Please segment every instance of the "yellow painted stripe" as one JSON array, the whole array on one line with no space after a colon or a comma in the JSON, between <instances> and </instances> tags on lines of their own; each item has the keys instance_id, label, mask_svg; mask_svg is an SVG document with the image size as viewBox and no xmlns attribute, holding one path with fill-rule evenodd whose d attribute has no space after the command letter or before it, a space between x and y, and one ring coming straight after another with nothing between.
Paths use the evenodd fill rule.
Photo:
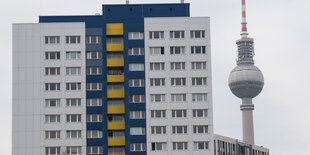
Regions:
<instances>
[{"instance_id":1,"label":"yellow painted stripe","mask_svg":"<svg viewBox=\"0 0 310 155\"><path fill-rule=\"evenodd\" d=\"M125 137L121 137L123 138L108 138L108 146L124 146L125 144Z\"/></svg>"},{"instance_id":2,"label":"yellow painted stripe","mask_svg":"<svg viewBox=\"0 0 310 155\"><path fill-rule=\"evenodd\" d=\"M120 67L124 66L124 59L107 59L107 67Z\"/></svg>"},{"instance_id":3,"label":"yellow painted stripe","mask_svg":"<svg viewBox=\"0 0 310 155\"><path fill-rule=\"evenodd\" d=\"M108 122L108 130L124 130L125 128L125 122Z\"/></svg>"},{"instance_id":4,"label":"yellow painted stripe","mask_svg":"<svg viewBox=\"0 0 310 155\"><path fill-rule=\"evenodd\" d=\"M123 35L123 23L108 23L110 24L106 24L106 35Z\"/></svg>"},{"instance_id":5,"label":"yellow painted stripe","mask_svg":"<svg viewBox=\"0 0 310 155\"><path fill-rule=\"evenodd\" d=\"M106 47L108 52L111 51L109 52L118 51L124 51L124 44L122 43L107 43L107 46Z\"/></svg>"},{"instance_id":6,"label":"yellow painted stripe","mask_svg":"<svg viewBox=\"0 0 310 155\"><path fill-rule=\"evenodd\" d=\"M124 114L125 112L125 107L123 106L108 106L108 114Z\"/></svg>"},{"instance_id":7,"label":"yellow painted stripe","mask_svg":"<svg viewBox=\"0 0 310 155\"><path fill-rule=\"evenodd\" d=\"M124 98L124 90L108 90L107 93L107 97L110 98Z\"/></svg>"},{"instance_id":8,"label":"yellow painted stripe","mask_svg":"<svg viewBox=\"0 0 310 155\"><path fill-rule=\"evenodd\" d=\"M107 82L124 82L124 75L107 75Z\"/></svg>"}]
</instances>

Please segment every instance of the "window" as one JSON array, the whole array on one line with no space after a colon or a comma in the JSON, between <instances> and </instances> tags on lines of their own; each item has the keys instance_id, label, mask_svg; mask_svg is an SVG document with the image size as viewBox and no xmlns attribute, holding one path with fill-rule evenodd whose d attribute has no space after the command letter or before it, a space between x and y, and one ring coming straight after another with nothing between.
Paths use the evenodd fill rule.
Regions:
<instances>
[{"instance_id":1,"label":"window","mask_svg":"<svg viewBox=\"0 0 310 155\"><path fill-rule=\"evenodd\" d=\"M153 70L151 71L156 70L165 70L165 63L161 62L162 63L157 62L159 63L150 63L150 70Z\"/></svg>"},{"instance_id":2,"label":"window","mask_svg":"<svg viewBox=\"0 0 310 155\"><path fill-rule=\"evenodd\" d=\"M205 77L194 77L196 78L192 78L192 85L195 86L207 85L207 78Z\"/></svg>"},{"instance_id":3,"label":"window","mask_svg":"<svg viewBox=\"0 0 310 155\"><path fill-rule=\"evenodd\" d=\"M206 109L193 109L193 117L198 118L207 117L208 115L208 110Z\"/></svg>"},{"instance_id":4,"label":"window","mask_svg":"<svg viewBox=\"0 0 310 155\"><path fill-rule=\"evenodd\" d=\"M129 79L129 87L144 87L144 79Z\"/></svg>"},{"instance_id":5,"label":"window","mask_svg":"<svg viewBox=\"0 0 310 155\"><path fill-rule=\"evenodd\" d=\"M60 107L60 99L45 99L45 107Z\"/></svg>"},{"instance_id":6,"label":"window","mask_svg":"<svg viewBox=\"0 0 310 155\"><path fill-rule=\"evenodd\" d=\"M45 123L59 123L60 121L60 115L45 115Z\"/></svg>"},{"instance_id":7,"label":"window","mask_svg":"<svg viewBox=\"0 0 310 155\"><path fill-rule=\"evenodd\" d=\"M176 38L174 39L184 38L185 36L185 32L183 31L170 31L170 38Z\"/></svg>"},{"instance_id":8,"label":"window","mask_svg":"<svg viewBox=\"0 0 310 155\"><path fill-rule=\"evenodd\" d=\"M86 43L89 44L100 44L101 42L101 36L97 35L98 36L94 35L92 36L86 36Z\"/></svg>"},{"instance_id":9,"label":"window","mask_svg":"<svg viewBox=\"0 0 310 155\"><path fill-rule=\"evenodd\" d=\"M88 58L86 59L102 59L102 52L100 51L87 51L86 57Z\"/></svg>"},{"instance_id":10,"label":"window","mask_svg":"<svg viewBox=\"0 0 310 155\"><path fill-rule=\"evenodd\" d=\"M152 94L150 95L151 99L151 102L165 102L165 94Z\"/></svg>"},{"instance_id":11,"label":"window","mask_svg":"<svg viewBox=\"0 0 310 155\"><path fill-rule=\"evenodd\" d=\"M69 44L79 44L80 42L81 37L79 36L66 36L66 43Z\"/></svg>"},{"instance_id":12,"label":"window","mask_svg":"<svg viewBox=\"0 0 310 155\"><path fill-rule=\"evenodd\" d=\"M186 118L187 116L187 111L185 110L172 110L172 118Z\"/></svg>"},{"instance_id":13,"label":"window","mask_svg":"<svg viewBox=\"0 0 310 155\"><path fill-rule=\"evenodd\" d=\"M150 81L150 86L165 86L165 78L151 78Z\"/></svg>"},{"instance_id":14,"label":"window","mask_svg":"<svg viewBox=\"0 0 310 155\"><path fill-rule=\"evenodd\" d=\"M164 37L164 31L150 31L149 34L150 35L149 38L152 39L163 39Z\"/></svg>"},{"instance_id":15,"label":"window","mask_svg":"<svg viewBox=\"0 0 310 155\"><path fill-rule=\"evenodd\" d=\"M86 153L91 154L102 154L103 153L103 149L102 146L88 146L87 150L89 151Z\"/></svg>"},{"instance_id":16,"label":"window","mask_svg":"<svg viewBox=\"0 0 310 155\"><path fill-rule=\"evenodd\" d=\"M115 138L121 137L125 137L125 132L123 131L109 131L108 133L108 137Z\"/></svg>"},{"instance_id":17,"label":"window","mask_svg":"<svg viewBox=\"0 0 310 155\"><path fill-rule=\"evenodd\" d=\"M66 67L66 75L81 75L81 67Z\"/></svg>"},{"instance_id":18,"label":"window","mask_svg":"<svg viewBox=\"0 0 310 155\"><path fill-rule=\"evenodd\" d=\"M45 131L45 139L60 139L60 131Z\"/></svg>"},{"instance_id":19,"label":"window","mask_svg":"<svg viewBox=\"0 0 310 155\"><path fill-rule=\"evenodd\" d=\"M81 138L81 135L82 131L80 130L67 130L66 133L66 138L71 139Z\"/></svg>"},{"instance_id":20,"label":"window","mask_svg":"<svg viewBox=\"0 0 310 155\"><path fill-rule=\"evenodd\" d=\"M100 67L87 67L87 75L101 75L102 73L102 68Z\"/></svg>"},{"instance_id":21,"label":"window","mask_svg":"<svg viewBox=\"0 0 310 155\"><path fill-rule=\"evenodd\" d=\"M81 122L81 114L67 114L66 117L66 122L72 122L70 123L77 122Z\"/></svg>"},{"instance_id":22,"label":"window","mask_svg":"<svg viewBox=\"0 0 310 155\"><path fill-rule=\"evenodd\" d=\"M145 96L143 95L130 95L130 101L128 102L133 103L141 103L145 102Z\"/></svg>"},{"instance_id":23,"label":"window","mask_svg":"<svg viewBox=\"0 0 310 155\"><path fill-rule=\"evenodd\" d=\"M102 98L89 98L86 100L87 106L102 106Z\"/></svg>"},{"instance_id":24,"label":"window","mask_svg":"<svg viewBox=\"0 0 310 155\"><path fill-rule=\"evenodd\" d=\"M108 52L107 55L107 59L123 59L124 57L124 56L123 52L118 52L114 51L116 52Z\"/></svg>"},{"instance_id":25,"label":"window","mask_svg":"<svg viewBox=\"0 0 310 155\"><path fill-rule=\"evenodd\" d=\"M60 42L60 36L45 36L45 44L59 44Z\"/></svg>"},{"instance_id":26,"label":"window","mask_svg":"<svg viewBox=\"0 0 310 155\"><path fill-rule=\"evenodd\" d=\"M60 155L60 151L61 147L45 147L45 155Z\"/></svg>"},{"instance_id":27,"label":"window","mask_svg":"<svg viewBox=\"0 0 310 155\"><path fill-rule=\"evenodd\" d=\"M206 62L192 62L191 64L191 68L194 70L206 70Z\"/></svg>"},{"instance_id":28,"label":"window","mask_svg":"<svg viewBox=\"0 0 310 155\"><path fill-rule=\"evenodd\" d=\"M149 51L150 49L149 54L152 55L164 55L165 52L164 47L150 47Z\"/></svg>"},{"instance_id":29,"label":"window","mask_svg":"<svg viewBox=\"0 0 310 155\"><path fill-rule=\"evenodd\" d=\"M123 122L125 119L124 115L111 115L109 116L108 117L108 121L111 122Z\"/></svg>"},{"instance_id":30,"label":"window","mask_svg":"<svg viewBox=\"0 0 310 155\"><path fill-rule=\"evenodd\" d=\"M102 138L102 131L100 130L88 130L87 133L87 138Z\"/></svg>"},{"instance_id":31,"label":"window","mask_svg":"<svg viewBox=\"0 0 310 155\"><path fill-rule=\"evenodd\" d=\"M108 102L107 100L108 106L124 106L124 100L110 100L109 98Z\"/></svg>"},{"instance_id":32,"label":"window","mask_svg":"<svg viewBox=\"0 0 310 155\"><path fill-rule=\"evenodd\" d=\"M191 46L191 54L205 54L206 52L206 46Z\"/></svg>"},{"instance_id":33,"label":"window","mask_svg":"<svg viewBox=\"0 0 310 155\"><path fill-rule=\"evenodd\" d=\"M145 52L143 47L131 47L130 49L129 47L128 54L131 55L144 55L144 51Z\"/></svg>"},{"instance_id":34,"label":"window","mask_svg":"<svg viewBox=\"0 0 310 155\"><path fill-rule=\"evenodd\" d=\"M208 125L194 125L193 128L193 133L198 134L204 133L208 133Z\"/></svg>"},{"instance_id":35,"label":"window","mask_svg":"<svg viewBox=\"0 0 310 155\"><path fill-rule=\"evenodd\" d=\"M87 122L102 122L102 115L100 114L91 114L87 115Z\"/></svg>"},{"instance_id":36,"label":"window","mask_svg":"<svg viewBox=\"0 0 310 155\"><path fill-rule=\"evenodd\" d=\"M171 62L171 70L185 70L185 62Z\"/></svg>"},{"instance_id":37,"label":"window","mask_svg":"<svg viewBox=\"0 0 310 155\"><path fill-rule=\"evenodd\" d=\"M144 71L144 64L142 63L133 63L129 64L129 71Z\"/></svg>"},{"instance_id":38,"label":"window","mask_svg":"<svg viewBox=\"0 0 310 155\"><path fill-rule=\"evenodd\" d=\"M164 110L151 110L151 118L166 118L166 111Z\"/></svg>"},{"instance_id":39,"label":"window","mask_svg":"<svg viewBox=\"0 0 310 155\"><path fill-rule=\"evenodd\" d=\"M107 37L106 40L107 43L123 43L123 37Z\"/></svg>"},{"instance_id":40,"label":"window","mask_svg":"<svg viewBox=\"0 0 310 155\"><path fill-rule=\"evenodd\" d=\"M81 90L81 83L77 82L75 83L66 83L66 90Z\"/></svg>"},{"instance_id":41,"label":"window","mask_svg":"<svg viewBox=\"0 0 310 155\"><path fill-rule=\"evenodd\" d=\"M151 143L152 147L152 151L162 151L167 150L167 143L165 142L155 142Z\"/></svg>"},{"instance_id":42,"label":"window","mask_svg":"<svg viewBox=\"0 0 310 155\"><path fill-rule=\"evenodd\" d=\"M66 106L71 107L76 107L81 106L81 98L69 98L71 99L66 99Z\"/></svg>"},{"instance_id":43,"label":"window","mask_svg":"<svg viewBox=\"0 0 310 155\"><path fill-rule=\"evenodd\" d=\"M171 86L185 86L186 84L186 78L171 78Z\"/></svg>"},{"instance_id":44,"label":"window","mask_svg":"<svg viewBox=\"0 0 310 155\"><path fill-rule=\"evenodd\" d=\"M186 94L171 94L171 101L174 102L185 102L186 100Z\"/></svg>"},{"instance_id":45,"label":"window","mask_svg":"<svg viewBox=\"0 0 310 155\"><path fill-rule=\"evenodd\" d=\"M130 119L144 119L145 117L145 111L130 111Z\"/></svg>"},{"instance_id":46,"label":"window","mask_svg":"<svg viewBox=\"0 0 310 155\"><path fill-rule=\"evenodd\" d=\"M130 135L145 135L145 127L131 127L130 130Z\"/></svg>"},{"instance_id":47,"label":"window","mask_svg":"<svg viewBox=\"0 0 310 155\"><path fill-rule=\"evenodd\" d=\"M190 31L191 37L192 38L205 38L205 30L197 30L193 31Z\"/></svg>"},{"instance_id":48,"label":"window","mask_svg":"<svg viewBox=\"0 0 310 155\"><path fill-rule=\"evenodd\" d=\"M125 154L125 148L123 147L109 147L108 150L108 154Z\"/></svg>"},{"instance_id":49,"label":"window","mask_svg":"<svg viewBox=\"0 0 310 155\"><path fill-rule=\"evenodd\" d=\"M107 70L108 75L123 75L124 73L124 68L122 67L114 67L110 68L110 66Z\"/></svg>"},{"instance_id":50,"label":"window","mask_svg":"<svg viewBox=\"0 0 310 155\"><path fill-rule=\"evenodd\" d=\"M68 146L67 145L66 150L67 155L80 155L81 153L81 146Z\"/></svg>"},{"instance_id":51,"label":"window","mask_svg":"<svg viewBox=\"0 0 310 155\"><path fill-rule=\"evenodd\" d=\"M187 126L172 126L172 133L175 134L186 134L187 132Z\"/></svg>"},{"instance_id":52,"label":"window","mask_svg":"<svg viewBox=\"0 0 310 155\"><path fill-rule=\"evenodd\" d=\"M173 150L187 150L188 148L188 142L175 142L171 143L173 144Z\"/></svg>"},{"instance_id":53,"label":"window","mask_svg":"<svg viewBox=\"0 0 310 155\"><path fill-rule=\"evenodd\" d=\"M170 47L170 54L172 55L176 55L185 54L185 47L183 46L173 46L175 47Z\"/></svg>"},{"instance_id":54,"label":"window","mask_svg":"<svg viewBox=\"0 0 310 155\"><path fill-rule=\"evenodd\" d=\"M144 143L131 143L130 146L130 151L145 151L146 149L146 144Z\"/></svg>"},{"instance_id":55,"label":"window","mask_svg":"<svg viewBox=\"0 0 310 155\"><path fill-rule=\"evenodd\" d=\"M56 91L60 90L60 83L45 83L45 90L48 91Z\"/></svg>"},{"instance_id":56,"label":"window","mask_svg":"<svg viewBox=\"0 0 310 155\"><path fill-rule=\"evenodd\" d=\"M67 51L66 54L66 59L69 60L76 60L81 59L81 52L79 51Z\"/></svg>"},{"instance_id":57,"label":"window","mask_svg":"<svg viewBox=\"0 0 310 155\"><path fill-rule=\"evenodd\" d=\"M151 126L151 134L166 134L166 126Z\"/></svg>"},{"instance_id":58,"label":"window","mask_svg":"<svg viewBox=\"0 0 310 155\"><path fill-rule=\"evenodd\" d=\"M48 67L46 68L45 69L45 75L60 75L60 67Z\"/></svg>"},{"instance_id":59,"label":"window","mask_svg":"<svg viewBox=\"0 0 310 155\"><path fill-rule=\"evenodd\" d=\"M107 90L124 90L124 86L123 83L119 84L120 83L111 83L107 85Z\"/></svg>"},{"instance_id":60,"label":"window","mask_svg":"<svg viewBox=\"0 0 310 155\"><path fill-rule=\"evenodd\" d=\"M45 52L45 60L60 60L60 52Z\"/></svg>"},{"instance_id":61,"label":"window","mask_svg":"<svg viewBox=\"0 0 310 155\"><path fill-rule=\"evenodd\" d=\"M203 141L199 142L194 142L194 150L204 150L208 149L209 144L210 143L206 141Z\"/></svg>"},{"instance_id":62,"label":"window","mask_svg":"<svg viewBox=\"0 0 310 155\"><path fill-rule=\"evenodd\" d=\"M139 40L144 39L144 33L142 32L129 32L128 35L128 39L131 40Z\"/></svg>"},{"instance_id":63,"label":"window","mask_svg":"<svg viewBox=\"0 0 310 155\"><path fill-rule=\"evenodd\" d=\"M87 90L102 90L102 83L87 83Z\"/></svg>"},{"instance_id":64,"label":"window","mask_svg":"<svg viewBox=\"0 0 310 155\"><path fill-rule=\"evenodd\" d=\"M207 101L207 94L205 93L196 93L192 94L192 101L194 102L198 102Z\"/></svg>"}]
</instances>

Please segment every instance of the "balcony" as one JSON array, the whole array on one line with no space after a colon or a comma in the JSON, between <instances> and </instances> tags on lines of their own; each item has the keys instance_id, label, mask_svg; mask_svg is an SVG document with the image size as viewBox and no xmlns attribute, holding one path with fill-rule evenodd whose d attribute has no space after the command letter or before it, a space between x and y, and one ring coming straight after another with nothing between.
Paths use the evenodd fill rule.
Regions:
<instances>
[{"instance_id":1,"label":"balcony","mask_svg":"<svg viewBox=\"0 0 310 155\"><path fill-rule=\"evenodd\" d=\"M124 114L125 113L125 109L124 105L122 106L108 106L108 114Z\"/></svg>"},{"instance_id":2,"label":"balcony","mask_svg":"<svg viewBox=\"0 0 310 155\"><path fill-rule=\"evenodd\" d=\"M121 75L107 75L107 82L124 82L124 75L123 74Z\"/></svg>"},{"instance_id":3,"label":"balcony","mask_svg":"<svg viewBox=\"0 0 310 155\"><path fill-rule=\"evenodd\" d=\"M123 35L123 23L109 23L111 24L106 24L106 35Z\"/></svg>"},{"instance_id":4,"label":"balcony","mask_svg":"<svg viewBox=\"0 0 310 155\"><path fill-rule=\"evenodd\" d=\"M124 130L125 128L125 122L123 121L111 121L113 122L108 122L108 130Z\"/></svg>"},{"instance_id":5,"label":"balcony","mask_svg":"<svg viewBox=\"0 0 310 155\"><path fill-rule=\"evenodd\" d=\"M106 46L108 52L119 51L124 51L124 44L122 43L107 43Z\"/></svg>"},{"instance_id":6,"label":"balcony","mask_svg":"<svg viewBox=\"0 0 310 155\"><path fill-rule=\"evenodd\" d=\"M116 137L114 138L108 138L108 146L125 146L125 137Z\"/></svg>"},{"instance_id":7,"label":"balcony","mask_svg":"<svg viewBox=\"0 0 310 155\"><path fill-rule=\"evenodd\" d=\"M124 90L108 90L107 93L107 97L110 98L124 98Z\"/></svg>"},{"instance_id":8,"label":"balcony","mask_svg":"<svg viewBox=\"0 0 310 155\"><path fill-rule=\"evenodd\" d=\"M107 59L107 67L123 67L124 65L124 59Z\"/></svg>"}]
</instances>

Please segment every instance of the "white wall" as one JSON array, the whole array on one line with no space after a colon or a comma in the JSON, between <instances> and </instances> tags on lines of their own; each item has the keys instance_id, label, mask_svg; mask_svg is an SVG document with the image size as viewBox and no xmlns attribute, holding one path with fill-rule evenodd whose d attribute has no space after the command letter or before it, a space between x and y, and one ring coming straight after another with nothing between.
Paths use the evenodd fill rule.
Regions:
<instances>
[{"instance_id":1,"label":"white wall","mask_svg":"<svg viewBox=\"0 0 310 155\"><path fill-rule=\"evenodd\" d=\"M202 154L209 155L213 154L213 119L212 96L212 89L210 43L210 23L208 17L195 18L191 17L182 17L172 18L145 18L145 60L146 82L146 100L147 134L147 153L150 155L186 155L190 154L195 155L200 155ZM187 101L182 103L170 103L171 97L171 93L187 93L186 97ZM191 61L207 61L207 70L199 71L191 70ZM172 134L172 125L188 125L188 134L176 135ZM201 103L192 103L192 93L208 93L207 102ZM172 146L172 142L176 142L179 141L188 141L188 150L184 151L173 151ZM193 149L193 141L209 141L209 150L197 151ZM192 118L192 109L208 109L208 117L202 119ZM191 77L207 77L207 86L191 86ZM193 134L193 125L209 125L209 134ZM151 142L167 142L167 151L151 151ZM166 94L166 102L162 103L150 103L150 94ZM151 126L167 126L167 134L163 135L151 135ZM190 30L206 30L206 38L200 39L190 39ZM170 55L170 46L185 46L186 51L185 55ZM187 109L187 118L172 118L171 111L173 109ZM186 62L185 70L179 71L170 71L170 62ZM185 39L170 39L170 30L185 30ZM150 62L165 62L165 71L150 71ZM186 77L186 86L171 86L171 77ZM166 86L156 87L150 87L150 78L165 78ZM165 46L165 54L157 56L150 55L149 51L149 47L158 47ZM150 110L163 110L166 109L166 118L158 119L151 118ZM190 49L194 46L206 46L207 50L206 54L192 55ZM149 31L164 31L164 39L149 39Z\"/></svg>"},{"instance_id":2,"label":"white wall","mask_svg":"<svg viewBox=\"0 0 310 155\"><path fill-rule=\"evenodd\" d=\"M86 122L85 118L86 110L85 100L86 96L85 84L86 80L85 71L85 23L38 23L36 24L13 24L13 139L13 155L40 155L45 154L45 147L52 146L62 146L63 152L66 146L82 146L82 154L86 153ZM61 122L56 124L45 124L44 117L45 114L61 114ZM61 130L61 140L45 140L45 130ZM82 138L74 140L66 140L66 129L78 130L82 130ZM61 104L60 108L45 108L45 99L48 98L61 98ZM65 98L82 98L82 107L72 108L66 107L66 103ZM65 66L70 67L81 66L81 76L65 76ZM44 84L50 82L61 82L61 90L57 92L46 92ZM65 42L65 35L77 35L81 36L81 44L67 45ZM66 123L66 118L65 114L82 114L82 123ZM65 51L81 51L81 60L65 60ZM66 91L65 82L81 82L82 91ZM61 60L45 60L45 51L60 51L61 55ZM45 76L45 67L61 67L61 72L59 76ZM60 44L56 45L45 45L45 36L61 36Z\"/></svg>"}]
</instances>

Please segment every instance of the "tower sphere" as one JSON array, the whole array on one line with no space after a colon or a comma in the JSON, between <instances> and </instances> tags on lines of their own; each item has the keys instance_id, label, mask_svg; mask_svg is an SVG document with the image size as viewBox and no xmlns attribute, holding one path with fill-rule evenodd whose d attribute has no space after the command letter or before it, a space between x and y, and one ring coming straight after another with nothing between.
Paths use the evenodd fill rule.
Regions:
<instances>
[{"instance_id":1,"label":"tower sphere","mask_svg":"<svg viewBox=\"0 0 310 155\"><path fill-rule=\"evenodd\" d=\"M231 90L234 95L240 98L253 98L257 96L262 90L264 85L264 78L262 73L256 66L252 65L237 65L231 72L229 78L229 86Z\"/></svg>"}]
</instances>

